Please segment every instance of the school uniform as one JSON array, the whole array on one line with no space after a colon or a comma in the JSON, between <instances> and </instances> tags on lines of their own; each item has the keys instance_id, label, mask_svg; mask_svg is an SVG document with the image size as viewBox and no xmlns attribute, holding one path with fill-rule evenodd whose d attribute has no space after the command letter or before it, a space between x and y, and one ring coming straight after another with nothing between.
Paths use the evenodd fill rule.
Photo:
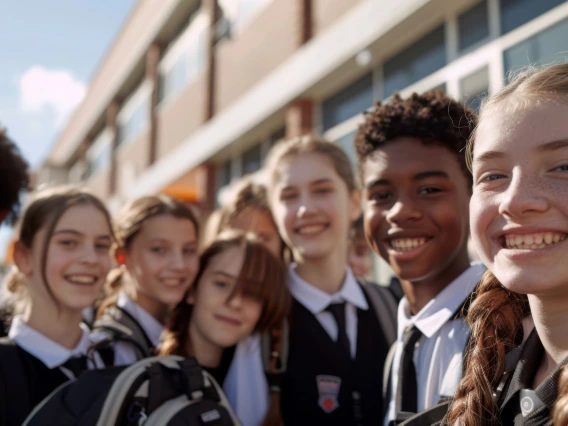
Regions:
<instances>
[{"instance_id":1,"label":"school uniform","mask_svg":"<svg viewBox=\"0 0 568 426\"><path fill-rule=\"evenodd\" d=\"M533 329L524 343L518 348L508 353L506 371L503 377L504 382L498 385L503 389L497 396L498 415L497 422L503 426L553 426L554 422L550 418L550 414L558 395L558 382L563 366L568 363L568 358L564 359L535 389L531 389L536 374L545 352L536 330ZM452 400L448 400L413 417L404 422L400 426L440 426L442 421L448 410Z\"/></svg>"},{"instance_id":2,"label":"school uniform","mask_svg":"<svg viewBox=\"0 0 568 426\"><path fill-rule=\"evenodd\" d=\"M387 351L395 336L394 299L386 289L374 287L368 289L357 282L350 270L346 269L346 277L340 291L332 296L303 281L295 272L293 265L289 270L289 285L293 300L293 306L289 321L289 329L287 369L282 378L281 389L281 413L286 425L377 425L383 417L381 386L383 366ZM269 388L262 360L261 337L256 333L239 343L223 387L229 403L244 426L261 426L269 406ZM379 296L392 299L392 316L391 329L383 331L368 294L376 290ZM345 325L341 333L333 314L325 309L335 302L344 302ZM348 347L339 347L338 337L347 335ZM355 391L359 396L354 403L353 396ZM355 418L355 410L359 410L358 415L358 422Z\"/></svg>"},{"instance_id":3,"label":"school uniform","mask_svg":"<svg viewBox=\"0 0 568 426\"><path fill-rule=\"evenodd\" d=\"M388 385L388 409L383 424L387 426L401 423L413 413L420 412L437 404L443 398L452 396L461 379L463 354L470 332L461 311L466 301L476 286L485 270L483 264L472 264L428 303L420 312L413 316L407 298L403 296L398 309L398 330Z\"/></svg>"},{"instance_id":4,"label":"school uniform","mask_svg":"<svg viewBox=\"0 0 568 426\"><path fill-rule=\"evenodd\" d=\"M292 266L289 270L289 283L293 301L290 319L289 351L287 372L284 376L281 391L281 409L284 423L288 425L376 425L380 423L384 409L382 402L383 365L390 345L367 294L347 267L344 283L336 294L330 295L309 284L300 277Z\"/></svg>"},{"instance_id":5,"label":"school uniform","mask_svg":"<svg viewBox=\"0 0 568 426\"><path fill-rule=\"evenodd\" d=\"M133 332L132 336L139 344L143 348L149 348L151 352L159 345L164 326L149 313L128 296L126 292L121 292L118 297L116 305L107 309L116 311L118 315L125 315L132 326L138 328L137 332ZM143 356L138 348L130 342L118 341L113 343L114 355L114 361L111 363L116 366L129 365L141 359ZM109 336L108 333L99 327L100 322L95 322L94 330L90 338L97 343ZM111 311L110 316L114 316Z\"/></svg>"},{"instance_id":6,"label":"school uniform","mask_svg":"<svg viewBox=\"0 0 568 426\"><path fill-rule=\"evenodd\" d=\"M0 422L3 426L20 425L32 409L55 389L67 381L76 377L83 370L103 367L102 361L96 352L87 358L89 348L91 344L89 337L89 329L85 324L81 324L82 334L78 344L72 349L66 348L43 335L26 324L19 315L13 319L8 336L0 342Z\"/></svg>"},{"instance_id":7,"label":"school uniform","mask_svg":"<svg viewBox=\"0 0 568 426\"><path fill-rule=\"evenodd\" d=\"M568 361L568 357L562 362L533 390L532 385L540 364L545 353L544 348L538 336L536 329L533 329L523 347L519 360L509 381L501 394L500 403L499 402L501 423L504 426L554 426L550 417L550 413L558 394L558 380L564 366Z\"/></svg>"}]
</instances>

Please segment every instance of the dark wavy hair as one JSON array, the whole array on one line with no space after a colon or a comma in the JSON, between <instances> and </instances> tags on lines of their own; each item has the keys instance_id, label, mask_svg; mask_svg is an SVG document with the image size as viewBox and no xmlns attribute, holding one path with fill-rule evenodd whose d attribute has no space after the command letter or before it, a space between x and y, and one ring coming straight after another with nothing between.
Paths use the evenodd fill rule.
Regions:
<instances>
[{"instance_id":1,"label":"dark wavy hair","mask_svg":"<svg viewBox=\"0 0 568 426\"><path fill-rule=\"evenodd\" d=\"M2 183L2 187L0 199L0 212L8 212L5 220L8 225L14 224L18 216L20 209L20 193L29 189L30 182L28 164L21 154L15 143L8 138L6 134L6 130L0 127L0 180Z\"/></svg>"},{"instance_id":2,"label":"dark wavy hair","mask_svg":"<svg viewBox=\"0 0 568 426\"><path fill-rule=\"evenodd\" d=\"M445 95L443 91L438 89L419 94L415 93L404 100L397 92L388 103L377 102L373 109L364 113L365 119L357 131L354 142L356 153L361 167L365 160L380 150L385 143L390 143L398 137L415 137L425 144L437 144L446 147L455 154L468 181L472 183L472 177L466 165L465 152L466 145L477 123L477 115L473 110Z\"/></svg>"}]
</instances>

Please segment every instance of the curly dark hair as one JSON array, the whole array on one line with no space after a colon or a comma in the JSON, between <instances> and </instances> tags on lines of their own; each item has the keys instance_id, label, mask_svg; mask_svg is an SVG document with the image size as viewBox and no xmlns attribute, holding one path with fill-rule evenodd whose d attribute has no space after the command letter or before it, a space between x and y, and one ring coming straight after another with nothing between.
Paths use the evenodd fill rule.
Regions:
<instances>
[{"instance_id":1,"label":"curly dark hair","mask_svg":"<svg viewBox=\"0 0 568 426\"><path fill-rule=\"evenodd\" d=\"M21 155L19 150L13 141L8 138L6 134L6 130L0 127L0 180L1 184L0 201L0 212L6 212L8 213L5 219L6 223L11 225L16 221L20 208L20 192L29 189L29 181L28 164Z\"/></svg>"},{"instance_id":2,"label":"curly dark hair","mask_svg":"<svg viewBox=\"0 0 568 426\"><path fill-rule=\"evenodd\" d=\"M398 93L394 94L390 102L383 104L379 100L373 109L364 113L366 119L360 126L355 137L354 144L360 166L386 143L403 136L416 138L425 144L438 144L446 147L455 154L469 182L473 180L466 164L466 144L477 123L477 115L473 110L445 95L443 91L437 89L420 94L415 93L406 99L402 99Z\"/></svg>"}]
</instances>

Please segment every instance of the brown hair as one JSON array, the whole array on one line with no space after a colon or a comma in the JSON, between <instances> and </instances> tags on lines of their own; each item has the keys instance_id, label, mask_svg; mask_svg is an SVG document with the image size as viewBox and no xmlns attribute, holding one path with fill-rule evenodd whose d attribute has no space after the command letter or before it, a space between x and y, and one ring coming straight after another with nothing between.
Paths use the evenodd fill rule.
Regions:
<instances>
[{"instance_id":1,"label":"brown hair","mask_svg":"<svg viewBox=\"0 0 568 426\"><path fill-rule=\"evenodd\" d=\"M291 298L287 284L287 273L286 268L254 234L235 230L229 230L221 233L203 252L200 257L199 268L194 284L190 291L196 288L212 259L227 250L236 247L242 247L245 252L243 264L233 294L240 292L260 300L263 306L260 317L255 329L256 332L269 332L274 339L279 339L281 335L282 325L288 314L291 304ZM164 331L163 339L160 349L160 355L166 355L173 354L185 356L189 356L188 349L192 347L189 338L189 328L192 310L185 297L174 310ZM271 392L271 403L264 424L271 425L282 424L279 413L279 392ZM281 342L273 341L273 347L281 347Z\"/></svg>"},{"instance_id":2,"label":"brown hair","mask_svg":"<svg viewBox=\"0 0 568 426\"><path fill-rule=\"evenodd\" d=\"M476 299L471 306L467 318L471 331L471 343L467 349L464 361L464 375L458 387L454 399L444 420L444 424L455 425L481 426L498 424L496 404L492 397L493 391L504 373L506 352L514 345L515 336L522 325L522 319L529 311L528 300L526 296L513 293L506 290L491 272L487 272L480 284ZM568 64L561 64L538 69L531 68L520 74L508 85L497 94L483 102L479 122L481 123L490 110L504 101L524 101L533 97L551 99L568 98ZM565 366L560 378L558 398L553 410L555 425L564 425L568 423L568 370ZM467 144L467 163L471 170L475 137L475 131Z\"/></svg>"},{"instance_id":3,"label":"brown hair","mask_svg":"<svg viewBox=\"0 0 568 426\"><path fill-rule=\"evenodd\" d=\"M269 189L273 187L277 176L278 166L283 159L309 153L321 154L330 160L336 173L340 176L345 183L350 193L357 189L357 185L351 164L347 155L339 145L311 135L302 136L283 141L275 145L268 154L265 164L269 174Z\"/></svg>"},{"instance_id":4,"label":"brown hair","mask_svg":"<svg viewBox=\"0 0 568 426\"><path fill-rule=\"evenodd\" d=\"M19 222L17 234L17 243L30 249L38 232L45 227L46 234L41 251L41 273L42 279L51 298L56 302L55 297L49 285L46 274L46 264L49 244L54 230L61 217L69 208L80 205L90 205L102 212L112 234L112 223L109 213L102 201L84 189L72 186L60 186L40 190L32 194L31 198L27 205ZM7 290L15 297L16 303L24 302L26 293L25 278L15 268L7 280Z\"/></svg>"},{"instance_id":5,"label":"brown hair","mask_svg":"<svg viewBox=\"0 0 568 426\"><path fill-rule=\"evenodd\" d=\"M210 235L206 236L205 245L207 245L214 240L219 233L226 229L233 227L236 220L247 208L251 207L267 214L273 223L276 230L277 228L273 220L268 200L267 191L266 186L258 182L251 176L245 176L239 180L237 184L232 188L229 200L219 209L214 212L209 218L206 226Z\"/></svg>"},{"instance_id":6,"label":"brown hair","mask_svg":"<svg viewBox=\"0 0 568 426\"><path fill-rule=\"evenodd\" d=\"M115 231L118 247L128 250L131 246L136 236L140 231L145 221L151 218L163 215L170 215L176 218L185 219L191 221L195 228L196 234L198 234L199 227L198 222L192 210L187 206L171 197L161 194L159 195L145 196L137 199L125 205L119 214L116 221ZM100 317L105 309L115 304L117 300L119 291L122 285L123 269L119 267L112 270L109 274L106 285L107 289L107 298L103 301L98 309L97 316Z\"/></svg>"},{"instance_id":7,"label":"brown hair","mask_svg":"<svg viewBox=\"0 0 568 426\"><path fill-rule=\"evenodd\" d=\"M359 218L352 222L350 232L350 237L351 241L358 241L365 240L364 229L364 219L362 214Z\"/></svg>"}]
</instances>

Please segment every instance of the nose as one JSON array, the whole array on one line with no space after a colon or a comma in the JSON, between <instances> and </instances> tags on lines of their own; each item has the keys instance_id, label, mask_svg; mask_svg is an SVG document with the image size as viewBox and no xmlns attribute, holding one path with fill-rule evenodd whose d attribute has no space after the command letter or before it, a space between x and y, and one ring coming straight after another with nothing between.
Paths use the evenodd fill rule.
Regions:
<instances>
[{"instance_id":1,"label":"nose","mask_svg":"<svg viewBox=\"0 0 568 426\"><path fill-rule=\"evenodd\" d=\"M243 297L242 292L239 291L234 294L230 298L227 302L227 305L234 309L239 309L242 305L243 301Z\"/></svg>"},{"instance_id":2,"label":"nose","mask_svg":"<svg viewBox=\"0 0 568 426\"><path fill-rule=\"evenodd\" d=\"M316 208L315 209L315 204L309 194L302 194L300 200L300 204L298 208L297 215L300 218L307 216L315 212Z\"/></svg>"},{"instance_id":3,"label":"nose","mask_svg":"<svg viewBox=\"0 0 568 426\"><path fill-rule=\"evenodd\" d=\"M422 218L422 214L413 201L410 197L398 198L388 211L386 215L386 220L391 224L396 224L398 225L405 222L409 220L418 220Z\"/></svg>"},{"instance_id":4,"label":"nose","mask_svg":"<svg viewBox=\"0 0 568 426\"><path fill-rule=\"evenodd\" d=\"M185 269L185 264L183 254L181 250L175 250L173 251L172 252L172 256L170 265L173 269L177 270L181 270Z\"/></svg>"},{"instance_id":5,"label":"nose","mask_svg":"<svg viewBox=\"0 0 568 426\"><path fill-rule=\"evenodd\" d=\"M91 244L85 244L85 248L83 254L82 259L84 263L88 263L92 264L97 263L98 259L97 251L95 246Z\"/></svg>"},{"instance_id":6,"label":"nose","mask_svg":"<svg viewBox=\"0 0 568 426\"><path fill-rule=\"evenodd\" d=\"M513 175L510 183L503 195L499 207L499 213L505 216L513 217L517 217L533 213L544 212L549 208L549 203L546 195L547 191L540 182L539 176L532 176L528 174L523 174L519 171L513 171Z\"/></svg>"}]
</instances>

